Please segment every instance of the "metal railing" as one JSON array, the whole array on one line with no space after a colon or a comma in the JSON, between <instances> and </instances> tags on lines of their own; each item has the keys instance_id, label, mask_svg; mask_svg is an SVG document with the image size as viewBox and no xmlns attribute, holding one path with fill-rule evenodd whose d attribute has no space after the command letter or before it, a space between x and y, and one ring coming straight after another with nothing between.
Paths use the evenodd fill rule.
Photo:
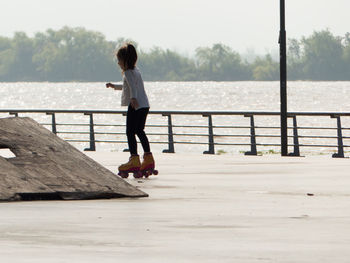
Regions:
<instances>
[{"instance_id":1,"label":"metal railing","mask_svg":"<svg viewBox=\"0 0 350 263\"><path fill-rule=\"evenodd\" d=\"M257 147L264 146L271 146L280 147L280 134L261 134L256 132L262 130L275 130L279 133L280 129L279 125L269 126L268 124L262 125L255 125L255 118L261 116L267 117L271 116L280 117L280 112L238 111L150 111L149 114L165 117L164 124L150 124L145 126L155 129L166 129L167 132L148 133L149 136L163 136L167 137L167 141L150 141L150 143L164 144L168 145L168 149L162 151L166 153L175 153L175 144L188 144L207 145L208 149L202 153L207 154L215 154L215 146L241 146L250 147L250 150L245 152L245 155L258 155ZM287 137L294 142L287 145L293 148L293 152L289 153L290 156L300 156L300 147L308 147L335 148L336 150L332 157L344 158L344 149L350 146L343 143L343 141L350 138L343 135L343 131L350 130L350 128L342 127L341 118L350 116L350 112L288 112L288 118L292 120L293 125L287 128L293 133ZM51 126L52 133L58 134L88 135L90 139L65 139L69 142L75 142L88 143L89 147L84 150L89 151L96 151L96 143L126 143L126 140L98 140L95 136L106 135L123 136L124 132L95 131L95 128L118 127L125 127L125 122L120 124L102 123L94 123L94 117L100 115L125 115L127 111L95 110L66 110L44 109L1 109L0 113L6 113L13 116L19 116L37 113L51 115L51 123L40 123L45 126ZM303 126L297 126L297 120L300 117L316 118L314 117L334 118L336 121L333 127ZM237 116L249 118L249 125L214 125L213 120L213 116ZM207 117L207 125L177 125L173 124L173 116L191 116ZM57 123L56 116L60 114L68 115L70 114L89 116L89 123ZM325 130L334 131L334 135L300 135L299 132L305 130L315 130L320 131ZM333 139L337 141L337 144L323 143L300 143L300 139ZM213 132L221 129L232 130L238 129L249 130L244 134L220 134ZM183 133L173 132L178 128L190 129L192 131L198 128L207 130L205 133ZM85 131L75 131L77 130L65 131L59 130L58 127L67 127L69 126L75 128L79 126L89 128ZM207 141L182 141L177 139L183 137L188 137L192 138L201 137L207 137ZM263 138L279 139L279 142L256 142ZM247 142L236 142L231 138L238 139L242 139L246 138ZM225 139L225 142L216 142L217 138Z\"/></svg>"}]
</instances>

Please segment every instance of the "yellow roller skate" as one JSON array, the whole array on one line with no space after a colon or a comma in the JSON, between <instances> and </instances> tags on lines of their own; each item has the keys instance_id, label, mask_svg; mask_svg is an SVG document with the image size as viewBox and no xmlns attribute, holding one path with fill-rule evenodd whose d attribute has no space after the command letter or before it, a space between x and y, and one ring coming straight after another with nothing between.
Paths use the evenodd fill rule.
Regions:
<instances>
[{"instance_id":1,"label":"yellow roller skate","mask_svg":"<svg viewBox=\"0 0 350 263\"><path fill-rule=\"evenodd\" d=\"M155 170L155 162L152 153L145 153L143 157L143 160L140 169L141 174L146 178L153 174L156 175L158 174L158 170Z\"/></svg>"},{"instance_id":2,"label":"yellow roller skate","mask_svg":"<svg viewBox=\"0 0 350 263\"><path fill-rule=\"evenodd\" d=\"M123 178L128 178L129 174L129 173L133 173L134 178L141 178L142 176L142 174L140 170L141 165L139 155L131 155L128 162L119 166L118 168L119 172L118 175L122 177Z\"/></svg>"}]
</instances>

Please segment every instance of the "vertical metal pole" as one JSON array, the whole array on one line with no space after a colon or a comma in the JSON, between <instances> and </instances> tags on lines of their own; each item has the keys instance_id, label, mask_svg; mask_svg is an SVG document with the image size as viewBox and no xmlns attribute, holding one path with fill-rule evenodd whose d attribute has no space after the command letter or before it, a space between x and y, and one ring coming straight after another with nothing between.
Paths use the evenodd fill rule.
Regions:
<instances>
[{"instance_id":1,"label":"vertical metal pole","mask_svg":"<svg viewBox=\"0 0 350 263\"><path fill-rule=\"evenodd\" d=\"M291 118L293 118L293 137L294 151L293 153L289 153L288 156L300 156L299 143L298 135L298 131L296 115L295 115Z\"/></svg>"},{"instance_id":2,"label":"vertical metal pole","mask_svg":"<svg viewBox=\"0 0 350 263\"><path fill-rule=\"evenodd\" d=\"M250 135L251 147L251 151L243 153L245 154L243 155L252 155L256 156L257 154L256 140L255 129L254 119L254 115L244 115L244 117L250 117Z\"/></svg>"},{"instance_id":3,"label":"vertical metal pole","mask_svg":"<svg viewBox=\"0 0 350 263\"><path fill-rule=\"evenodd\" d=\"M342 133L342 129L340 116L334 115L330 117L332 118L336 118L337 120L337 134L338 148L338 152L333 154L332 157L335 158L344 158L344 149Z\"/></svg>"},{"instance_id":4,"label":"vertical metal pole","mask_svg":"<svg viewBox=\"0 0 350 263\"><path fill-rule=\"evenodd\" d=\"M90 146L89 148L85 148L84 151L95 151L96 149L95 142L94 125L93 117L93 113L84 113L84 115L89 115L90 117Z\"/></svg>"},{"instance_id":5,"label":"vertical metal pole","mask_svg":"<svg viewBox=\"0 0 350 263\"><path fill-rule=\"evenodd\" d=\"M281 109L280 113L281 129L281 156L288 156L288 142L287 119L287 79L286 46L286 42L285 19L285 0L280 0L280 32L279 36L280 54L280 99Z\"/></svg>"},{"instance_id":6,"label":"vertical metal pole","mask_svg":"<svg viewBox=\"0 0 350 263\"><path fill-rule=\"evenodd\" d=\"M125 148L124 150L123 148L123 152L130 152L129 148ZM127 116L127 113L124 113L121 115L126 116ZM126 125L125 124L125 126L126 126Z\"/></svg>"},{"instance_id":7,"label":"vertical metal pole","mask_svg":"<svg viewBox=\"0 0 350 263\"><path fill-rule=\"evenodd\" d=\"M173 136L172 121L171 114L163 114L163 116L168 116L168 149L163 150L163 153L174 153L174 141Z\"/></svg>"},{"instance_id":8,"label":"vertical metal pole","mask_svg":"<svg viewBox=\"0 0 350 263\"><path fill-rule=\"evenodd\" d=\"M53 112L49 112L45 113L48 115L52 115L52 133L57 134L56 124L55 113Z\"/></svg>"},{"instance_id":9,"label":"vertical metal pole","mask_svg":"<svg viewBox=\"0 0 350 263\"><path fill-rule=\"evenodd\" d=\"M212 115L203 115L203 117L208 117L208 148L209 146L208 151L204 151L203 154L215 154L214 143L213 122L212 124Z\"/></svg>"}]
</instances>

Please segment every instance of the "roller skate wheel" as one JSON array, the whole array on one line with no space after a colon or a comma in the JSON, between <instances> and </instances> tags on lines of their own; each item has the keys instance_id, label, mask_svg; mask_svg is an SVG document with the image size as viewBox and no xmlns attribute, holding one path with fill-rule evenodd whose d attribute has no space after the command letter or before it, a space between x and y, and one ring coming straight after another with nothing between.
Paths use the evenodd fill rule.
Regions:
<instances>
[{"instance_id":1,"label":"roller skate wheel","mask_svg":"<svg viewBox=\"0 0 350 263\"><path fill-rule=\"evenodd\" d=\"M128 176L129 174L125 172L119 172L118 175L123 178L128 178Z\"/></svg>"},{"instance_id":2,"label":"roller skate wheel","mask_svg":"<svg viewBox=\"0 0 350 263\"><path fill-rule=\"evenodd\" d=\"M134 178L142 178L143 176L142 172L140 171L135 172L133 174Z\"/></svg>"},{"instance_id":3,"label":"roller skate wheel","mask_svg":"<svg viewBox=\"0 0 350 263\"><path fill-rule=\"evenodd\" d=\"M158 175L158 170L153 170L153 174L156 175Z\"/></svg>"}]
</instances>

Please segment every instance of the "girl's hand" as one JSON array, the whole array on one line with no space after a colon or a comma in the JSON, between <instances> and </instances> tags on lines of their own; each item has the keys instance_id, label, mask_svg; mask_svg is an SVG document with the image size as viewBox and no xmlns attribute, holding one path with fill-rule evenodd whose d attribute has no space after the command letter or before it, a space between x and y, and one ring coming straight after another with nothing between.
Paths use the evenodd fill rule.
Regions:
<instances>
[{"instance_id":1,"label":"girl's hand","mask_svg":"<svg viewBox=\"0 0 350 263\"><path fill-rule=\"evenodd\" d=\"M111 83L106 83L106 88L114 88L114 85Z\"/></svg>"},{"instance_id":2,"label":"girl's hand","mask_svg":"<svg viewBox=\"0 0 350 263\"><path fill-rule=\"evenodd\" d=\"M123 85L119 84L106 83L106 87L109 88L113 88L115 90L122 90Z\"/></svg>"},{"instance_id":3,"label":"girl's hand","mask_svg":"<svg viewBox=\"0 0 350 263\"><path fill-rule=\"evenodd\" d=\"M137 102L136 98L131 98L130 102L133 109L134 107L135 111L139 106L138 102Z\"/></svg>"}]
</instances>

